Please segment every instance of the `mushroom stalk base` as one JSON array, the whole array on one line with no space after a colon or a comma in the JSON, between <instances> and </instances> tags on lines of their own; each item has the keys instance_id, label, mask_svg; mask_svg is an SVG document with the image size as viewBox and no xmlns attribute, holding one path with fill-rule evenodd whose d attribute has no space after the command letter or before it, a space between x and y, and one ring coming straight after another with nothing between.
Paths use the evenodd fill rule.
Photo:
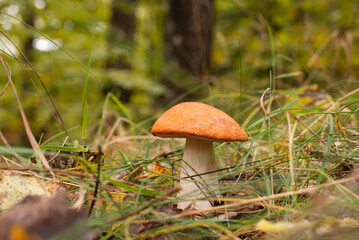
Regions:
<instances>
[{"instance_id":1,"label":"mushroom stalk base","mask_svg":"<svg viewBox=\"0 0 359 240\"><path fill-rule=\"evenodd\" d=\"M183 201L178 203L178 209L202 209L211 208L212 204L207 200L197 200L197 199L206 197L211 198L217 197L213 189L217 188L217 183L215 182L217 174L215 173L206 174L199 176L195 175L211 172L216 170L215 156L212 142L196 138L188 137L185 146L181 171L181 176L180 186L182 188L178 195L187 198L195 199L192 201Z\"/></svg>"}]
</instances>

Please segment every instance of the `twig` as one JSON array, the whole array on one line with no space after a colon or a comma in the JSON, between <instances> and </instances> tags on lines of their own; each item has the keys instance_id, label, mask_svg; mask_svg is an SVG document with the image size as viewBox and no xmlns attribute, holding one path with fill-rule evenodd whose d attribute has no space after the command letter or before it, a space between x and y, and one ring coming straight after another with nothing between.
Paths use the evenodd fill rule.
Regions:
<instances>
[{"instance_id":1,"label":"twig","mask_svg":"<svg viewBox=\"0 0 359 240\"><path fill-rule=\"evenodd\" d=\"M295 130L295 127L294 127L292 131L292 125L290 121L290 116L288 111L287 114L288 132L288 141L289 139L288 146L288 154L290 171L291 181L291 188L289 189L293 190L295 186L294 173L293 153L293 142ZM294 124L295 125L296 127L296 124Z\"/></svg>"},{"instance_id":2,"label":"twig","mask_svg":"<svg viewBox=\"0 0 359 240\"><path fill-rule=\"evenodd\" d=\"M23 65L9 48L7 48L11 53L11 54L24 70L27 75L32 82L36 89L45 106L46 106L51 115L61 124L67 136L68 136L68 133L60 113L54 101L45 85L40 76L29 60L28 60L26 56L17 45L13 42L11 38L7 36L4 32L0 30L0 33L8 39L24 58L39 80L50 100L54 108L59 119L56 118L53 114L46 102L43 98L30 74L29 73Z\"/></svg>"},{"instance_id":3,"label":"twig","mask_svg":"<svg viewBox=\"0 0 359 240\"><path fill-rule=\"evenodd\" d=\"M16 88L11 78L10 72L9 70L10 68L3 56L4 55L0 54L0 60L2 64L8 79L13 89L16 100L21 114L25 129L27 135L30 143L35 152L39 157L41 161L41 162L45 169L49 170L53 178L55 180L55 176L49 164L46 159L37 142L32 132L28 121L25 113L22 107L20 99L16 90Z\"/></svg>"},{"instance_id":4,"label":"twig","mask_svg":"<svg viewBox=\"0 0 359 240\"><path fill-rule=\"evenodd\" d=\"M94 207L96 200L99 186L100 178L101 169L102 161L102 154L103 156L102 150L100 145L99 148L99 160L97 168L98 168L96 181L94 194L93 196L93 200L92 200L88 214L88 216L91 216L92 211Z\"/></svg>"},{"instance_id":5,"label":"twig","mask_svg":"<svg viewBox=\"0 0 359 240\"><path fill-rule=\"evenodd\" d=\"M359 175L355 175L355 176L328 183L323 184L318 186L309 187L302 189L267 196L260 197L252 199L226 198L221 198L216 200L225 201L229 201L236 202L238 203L228 204L230 205L217 206L212 208L199 210L195 210L181 213L181 214L174 215L173 217L183 217L195 215L200 214L206 212L211 212L228 208L232 208L242 206L240 205L245 205L252 204L265 201L297 195L308 193L312 193L317 191L322 188L329 187L335 185L343 184L349 182L356 180L359 180ZM211 200L213 199L209 199L207 200Z\"/></svg>"},{"instance_id":6,"label":"twig","mask_svg":"<svg viewBox=\"0 0 359 240\"><path fill-rule=\"evenodd\" d=\"M267 92L271 90L270 88L267 88L263 93L260 99L260 105L262 110L265 114L267 116L274 122L281 126L285 126L282 124L271 116L270 115L265 108L264 103L264 98Z\"/></svg>"}]
</instances>

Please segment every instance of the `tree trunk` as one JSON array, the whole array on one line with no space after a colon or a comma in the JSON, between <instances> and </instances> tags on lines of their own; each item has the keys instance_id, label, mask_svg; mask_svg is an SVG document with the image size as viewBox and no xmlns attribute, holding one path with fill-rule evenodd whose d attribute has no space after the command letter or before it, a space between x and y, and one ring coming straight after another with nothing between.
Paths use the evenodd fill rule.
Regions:
<instances>
[{"instance_id":1,"label":"tree trunk","mask_svg":"<svg viewBox=\"0 0 359 240\"><path fill-rule=\"evenodd\" d=\"M135 14L134 14L137 2L137 0L112 0L112 14L110 24L109 37L109 41L113 46L110 47L114 49L114 46L124 46L127 48L131 48L133 44L134 35L135 31ZM131 69L130 63L127 58L126 54L116 54L109 57L107 64L107 68L126 69ZM119 89L121 92L120 100L125 102L129 102L132 90L119 87ZM107 90L113 90L114 88L111 83Z\"/></svg>"},{"instance_id":2,"label":"tree trunk","mask_svg":"<svg viewBox=\"0 0 359 240\"><path fill-rule=\"evenodd\" d=\"M165 59L195 77L198 80L191 86L204 82L208 82L208 77L210 73L211 51L212 40L214 20L214 7L213 0L169 0L169 11L165 28ZM174 79L167 76L164 80L164 82L167 88L171 90L171 94L175 97L185 92L190 89L184 89L181 79Z\"/></svg>"}]
</instances>

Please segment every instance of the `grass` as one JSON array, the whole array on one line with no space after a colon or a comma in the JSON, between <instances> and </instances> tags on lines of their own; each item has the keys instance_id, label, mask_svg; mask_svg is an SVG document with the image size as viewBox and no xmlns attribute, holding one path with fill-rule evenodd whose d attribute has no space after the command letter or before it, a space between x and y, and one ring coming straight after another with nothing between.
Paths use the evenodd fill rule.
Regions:
<instances>
[{"instance_id":1,"label":"grass","mask_svg":"<svg viewBox=\"0 0 359 240\"><path fill-rule=\"evenodd\" d=\"M287 238L295 237L297 225L299 232L303 221L312 218L314 214L317 220L312 220L308 236L317 229L324 228L330 226L326 221L334 218L333 226L340 227L342 216L333 216L330 211L321 213L310 213L318 210L313 206L317 198L321 198L321 192L328 191L333 198L338 197L344 201L332 208L354 208L357 204L357 195L347 187L347 183L354 180L345 177L350 172L349 167L355 167L356 163L355 157L356 147L355 143L349 144L340 131L332 116L343 114L333 109L329 112L320 105L305 109L278 107L273 106L272 110L274 122L260 111L248 123L247 129L252 138L249 142L236 144L216 144L216 154L222 168L218 170L218 178L221 179L221 187L222 199L216 199L228 204L216 206L211 209L185 212L167 216L157 212L154 207L174 203L178 200L174 197L164 200L160 199L151 206L146 205L150 201L135 198L140 209L145 205L146 209L139 211L135 207L130 223L141 223L145 225L157 221L166 225L148 230L134 235L135 240L164 234L180 238L184 236L201 239L206 238L225 238L246 237L256 239L263 235L266 229L258 228L257 224L262 219L268 219L271 223L290 221L295 225L282 230L271 236L279 237L283 235ZM138 146L145 146L141 152L136 152L134 157L125 157L125 159L139 159L130 165L135 168L141 163L150 168L151 164L148 160L153 159L159 152L172 153L176 149L175 155L156 158L160 165L167 168L168 172L176 172L170 162L180 161L181 155L177 153L177 149L182 146L183 142L175 140L155 140L150 141L144 140L136 140ZM144 178L138 184L164 192L168 192L167 187L173 184L172 178L160 175L150 179ZM129 223L123 225L123 234L130 234ZM348 135L348 139L356 140L354 135ZM290 102L286 105L294 107L295 103ZM260 108L261 104L258 100L256 108ZM269 120L273 126L268 128ZM243 112L252 111L244 108ZM208 213L215 213L216 218ZM354 222L358 219L352 218Z\"/></svg>"},{"instance_id":2,"label":"grass","mask_svg":"<svg viewBox=\"0 0 359 240\"><path fill-rule=\"evenodd\" d=\"M219 204L210 209L180 211L175 208L177 202L184 198L192 200L197 199L195 194L180 197L176 197L178 176L184 143L182 139L161 139L152 136L149 131L154 118L136 124L130 118L118 117L112 122L106 119L108 101L114 101L121 112L128 116L128 109L112 94L108 95L100 123L93 143L88 147L84 145L89 133L87 118L91 110L85 102L80 143L68 143L64 146L59 140L67 134L60 135L40 146L32 149L10 147L2 135L5 145L1 147L2 158L8 165L1 168L37 176L49 184L55 182L66 189L65 196L73 206L88 212L90 216L88 222L82 226L83 230L97 229L101 235L100 239L147 239L167 236L172 239L259 239L263 238L290 239L319 239L331 234L350 231L357 237L358 217L358 205L356 165L358 160L356 115L357 89L335 101L328 95L315 91L315 85L307 88L288 90L270 94L270 88L262 93L231 94L226 96L213 94L206 102L218 103L218 107L232 114L250 135L250 140L243 143L215 143L215 151L218 161L218 175L219 187L220 197L215 199ZM55 158L73 158L77 164L63 169L43 165L48 159L41 159L40 149ZM29 159L34 156L40 159L35 165ZM226 110L222 106L232 106ZM71 232L66 238L71 240ZM28 133L31 137L31 128Z\"/></svg>"},{"instance_id":3,"label":"grass","mask_svg":"<svg viewBox=\"0 0 359 240\"><path fill-rule=\"evenodd\" d=\"M213 102L222 102L231 107L230 111L241 109L240 114L234 113L236 120L244 126L250 136L250 140L243 143L216 143L215 151L218 162L218 176L221 197L215 200L221 203L211 209L182 212L175 209L175 204L179 200L173 187L177 180L184 142L180 139L163 139L152 137L148 131L153 120L144 121L145 125L136 124L127 118L120 117L111 124L105 125L105 121L101 121L101 134L97 136L98 140L86 148L80 144L61 147L56 138L39 149L69 151L84 153L77 156L78 167L59 170L52 166L53 178L47 174L50 170L30 163L29 156L37 152L30 149L20 149L9 146L1 146L3 159L21 155L22 162L3 169L38 172L49 182L53 181L65 186L67 190L65 195L71 203L91 213L87 227L98 229L101 234L100 239L143 239L167 236L172 239L259 239L263 238L278 239L320 239L332 232L351 231L358 236L358 204L357 185L358 177L354 174L358 159L356 121L354 117L356 109L352 110L357 100L356 90L336 102L332 100L317 102L313 94L310 106L304 107L307 103L306 89L279 92L269 97L264 94L247 93L240 96L242 100L238 101L238 96L233 92L233 97L211 96ZM82 137L85 141L87 126L86 120L89 109L84 112ZM88 148L96 156L104 160L92 164L90 156L86 155ZM119 104L121 111L128 112L123 104ZM180 197L193 199L196 195ZM95 152L100 150L105 156Z\"/></svg>"}]
</instances>

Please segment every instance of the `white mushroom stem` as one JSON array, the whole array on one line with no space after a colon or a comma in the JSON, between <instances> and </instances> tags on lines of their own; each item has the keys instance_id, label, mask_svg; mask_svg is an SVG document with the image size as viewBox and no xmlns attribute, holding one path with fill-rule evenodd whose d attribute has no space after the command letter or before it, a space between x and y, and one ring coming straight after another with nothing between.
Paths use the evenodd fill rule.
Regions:
<instances>
[{"instance_id":1,"label":"white mushroom stem","mask_svg":"<svg viewBox=\"0 0 359 240\"><path fill-rule=\"evenodd\" d=\"M196 199L207 197L212 198L217 195L212 191L218 186L215 183L216 173L205 174L200 176L195 176L204 173L212 172L216 170L216 164L212 141L203 140L198 138L191 137L187 137L181 170L181 176L180 186L182 188L178 195L187 198L195 199L192 201L180 201L178 204L178 208L183 209L202 209L211 208L212 204L207 200L198 200Z\"/></svg>"}]
</instances>

